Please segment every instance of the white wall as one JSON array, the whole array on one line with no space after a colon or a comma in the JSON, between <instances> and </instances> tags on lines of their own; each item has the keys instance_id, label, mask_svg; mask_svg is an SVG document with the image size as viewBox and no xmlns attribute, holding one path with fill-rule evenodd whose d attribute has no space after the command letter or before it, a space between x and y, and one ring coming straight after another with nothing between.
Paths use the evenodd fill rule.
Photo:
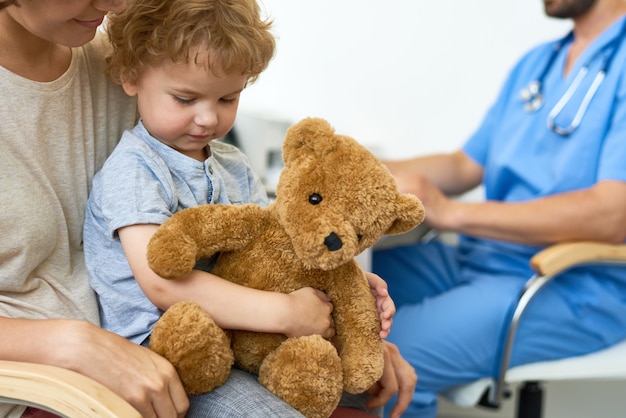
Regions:
<instances>
[{"instance_id":1,"label":"white wall","mask_svg":"<svg viewBox=\"0 0 626 418\"><path fill-rule=\"evenodd\" d=\"M434 1L416 0L260 0L267 14L274 19L278 47L276 57L257 82L243 93L240 111L244 114L262 115L293 122L305 116L319 116L328 119L340 133L351 135L383 157L395 158L457 148L476 127L494 98L507 72L522 53L537 42L560 36L570 28L569 22L545 18L541 0L515 0Z\"/></svg>"}]
</instances>

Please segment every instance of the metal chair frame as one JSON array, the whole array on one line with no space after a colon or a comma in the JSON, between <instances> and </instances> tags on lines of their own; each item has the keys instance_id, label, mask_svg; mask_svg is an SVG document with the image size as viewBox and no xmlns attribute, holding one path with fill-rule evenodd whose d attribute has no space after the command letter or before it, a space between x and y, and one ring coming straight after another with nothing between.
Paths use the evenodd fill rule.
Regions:
<instances>
[{"instance_id":1,"label":"metal chair frame","mask_svg":"<svg viewBox=\"0 0 626 418\"><path fill-rule=\"evenodd\" d=\"M536 272L527 282L518 299L506 335L505 342L500 361L499 372L493 388L487 390L478 405L499 409L504 399L511 396L506 378L509 368L512 349L518 326L530 303L546 284L558 277L559 274L571 268L591 264L615 264L626 265L626 245L620 244L615 245L595 242L567 242L554 245L542 251L531 259L531 265ZM517 418L541 418L543 411L543 391L539 380L526 380L520 389L518 403Z\"/></svg>"}]
</instances>

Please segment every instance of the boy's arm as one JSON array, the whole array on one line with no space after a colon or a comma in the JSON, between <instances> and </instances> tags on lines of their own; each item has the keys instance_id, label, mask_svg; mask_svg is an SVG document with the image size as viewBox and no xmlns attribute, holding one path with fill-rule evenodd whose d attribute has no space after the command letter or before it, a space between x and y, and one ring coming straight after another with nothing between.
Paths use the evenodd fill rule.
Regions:
<instances>
[{"instance_id":1,"label":"boy's arm","mask_svg":"<svg viewBox=\"0 0 626 418\"><path fill-rule=\"evenodd\" d=\"M134 276L142 290L154 305L163 310L180 301L194 301L210 314L219 326L228 329L240 329L261 332L281 333L290 336L317 334L330 337L334 334L330 315L333 309L329 298L322 292L309 288L303 288L289 294L263 291L241 286L204 271L193 270L186 277L176 280L167 280L159 276L150 269L147 260L147 249L151 238L160 226L151 224L142 224L129 226L119 229L118 233L126 256Z\"/></svg>"}]
</instances>

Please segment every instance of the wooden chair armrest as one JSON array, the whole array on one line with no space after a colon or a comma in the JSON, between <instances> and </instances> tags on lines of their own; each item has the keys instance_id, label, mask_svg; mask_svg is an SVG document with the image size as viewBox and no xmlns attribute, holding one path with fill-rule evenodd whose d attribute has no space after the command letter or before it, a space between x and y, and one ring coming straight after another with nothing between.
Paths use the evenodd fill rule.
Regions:
<instances>
[{"instance_id":1,"label":"wooden chair armrest","mask_svg":"<svg viewBox=\"0 0 626 418\"><path fill-rule=\"evenodd\" d=\"M535 272L534 276L529 279L520 295L512 315L510 323L505 338L500 362L499 371L494 387L481 402L482 406L499 407L505 394L505 377L508 369L513 343L519 322L529 303L540 290L558 274L569 268L584 264L597 263L626 263L626 244L611 244L588 241L572 241L552 245L539 252L530 260L530 264Z\"/></svg>"},{"instance_id":2,"label":"wooden chair armrest","mask_svg":"<svg viewBox=\"0 0 626 418\"><path fill-rule=\"evenodd\" d=\"M7 361L0 361L0 401L5 402L34 406L71 418L99 417L108 418L141 418L140 414L129 404L115 393L99 383L87 377L72 371L52 366L30 363Z\"/></svg>"},{"instance_id":3,"label":"wooden chair armrest","mask_svg":"<svg viewBox=\"0 0 626 418\"><path fill-rule=\"evenodd\" d=\"M626 262L626 244L611 244L587 241L581 241L577 242L566 242L553 245L536 254L530 261L532 268L541 275L548 276L552 276L566 269L578 264L590 263L595 261L604 262L610 261L619 262Z\"/></svg>"}]
</instances>

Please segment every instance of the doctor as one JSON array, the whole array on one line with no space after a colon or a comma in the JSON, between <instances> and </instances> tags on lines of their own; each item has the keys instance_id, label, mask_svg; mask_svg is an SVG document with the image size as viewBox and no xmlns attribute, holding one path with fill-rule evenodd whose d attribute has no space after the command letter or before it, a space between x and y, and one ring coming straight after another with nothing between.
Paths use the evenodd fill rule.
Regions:
<instances>
[{"instance_id":1,"label":"doctor","mask_svg":"<svg viewBox=\"0 0 626 418\"><path fill-rule=\"evenodd\" d=\"M619 243L626 239L626 6L625 0L543 0L547 16L573 20L573 32L531 50L515 66L481 125L460 150L452 153L386 162L403 192L413 193L422 199L427 211L426 223L432 228L459 233L461 239L455 247L436 242L375 251L372 270L388 281L390 292L398 308L389 338L415 368L420 377L406 417L433 418L437 412L437 393L496 373L498 344L507 314L531 272L528 260L543 247L560 241L585 239ZM529 308L520 326L511 360L512 366L594 352L626 338L626 267L580 268L549 284ZM450 198L483 184L487 200L475 204Z\"/></svg>"}]
</instances>

